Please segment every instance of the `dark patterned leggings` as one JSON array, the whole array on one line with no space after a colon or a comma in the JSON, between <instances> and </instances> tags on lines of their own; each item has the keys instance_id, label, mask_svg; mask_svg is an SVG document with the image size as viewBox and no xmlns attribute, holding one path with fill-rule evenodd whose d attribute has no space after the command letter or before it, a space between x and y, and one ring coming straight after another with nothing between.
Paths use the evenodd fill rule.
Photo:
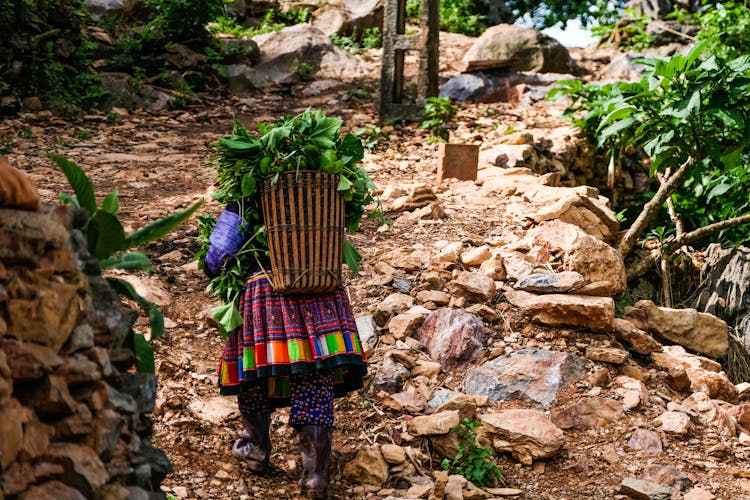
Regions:
<instances>
[{"instance_id":1,"label":"dark patterned leggings","mask_svg":"<svg viewBox=\"0 0 750 500\"><path fill-rule=\"evenodd\" d=\"M333 400L333 377L331 371L323 371L290 376L291 408L289 426L316 425L332 430L334 421L333 413L334 409ZM263 413L272 413L272 408L269 400L266 379L250 383L245 383L238 397L239 410L243 415Z\"/></svg>"}]
</instances>

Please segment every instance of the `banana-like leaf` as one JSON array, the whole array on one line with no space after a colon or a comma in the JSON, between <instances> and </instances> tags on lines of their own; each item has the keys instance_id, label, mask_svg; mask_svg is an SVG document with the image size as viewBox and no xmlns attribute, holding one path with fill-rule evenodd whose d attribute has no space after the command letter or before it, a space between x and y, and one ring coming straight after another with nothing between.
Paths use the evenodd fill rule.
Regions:
<instances>
[{"instance_id":1,"label":"banana-like leaf","mask_svg":"<svg viewBox=\"0 0 750 500\"><path fill-rule=\"evenodd\" d=\"M138 247L162 237L170 232L184 222L202 205L203 201L200 201L185 210L170 215L156 221L129 235L125 238L126 248Z\"/></svg>"},{"instance_id":2,"label":"banana-like leaf","mask_svg":"<svg viewBox=\"0 0 750 500\"><path fill-rule=\"evenodd\" d=\"M90 252L98 260L103 260L108 258L120 251L125 250L127 246L123 227L116 216L102 210L96 210L93 215L89 220L88 227L86 235Z\"/></svg>"},{"instance_id":3,"label":"banana-like leaf","mask_svg":"<svg viewBox=\"0 0 750 500\"><path fill-rule=\"evenodd\" d=\"M137 371L141 373L146 373L155 374L155 359L153 347L143 335L134 332L134 348L135 354L138 360Z\"/></svg>"},{"instance_id":4,"label":"banana-like leaf","mask_svg":"<svg viewBox=\"0 0 750 500\"><path fill-rule=\"evenodd\" d=\"M107 269L136 270L152 272L155 272L155 269L149 258L145 254L138 252L128 252L112 256L99 261L100 267L103 269Z\"/></svg>"},{"instance_id":5,"label":"banana-like leaf","mask_svg":"<svg viewBox=\"0 0 750 500\"><path fill-rule=\"evenodd\" d=\"M102 202L101 209L115 216L118 214L119 208L119 204L118 195L119 193L117 189L116 189L106 196Z\"/></svg>"},{"instance_id":6,"label":"banana-like leaf","mask_svg":"<svg viewBox=\"0 0 750 500\"><path fill-rule=\"evenodd\" d=\"M97 206L94 189L90 180L84 171L77 165L64 157L55 155L51 158L56 162L63 172L71 186L78 201L79 206L86 209L91 217L97 209Z\"/></svg>"},{"instance_id":7,"label":"banana-like leaf","mask_svg":"<svg viewBox=\"0 0 750 500\"><path fill-rule=\"evenodd\" d=\"M164 318L162 312L153 304L138 294L131 284L121 279L115 278L107 278L108 282L113 289L120 294L131 298L136 301L141 308L146 312L149 318L149 323L151 331L151 341L156 340L164 334Z\"/></svg>"}]
</instances>

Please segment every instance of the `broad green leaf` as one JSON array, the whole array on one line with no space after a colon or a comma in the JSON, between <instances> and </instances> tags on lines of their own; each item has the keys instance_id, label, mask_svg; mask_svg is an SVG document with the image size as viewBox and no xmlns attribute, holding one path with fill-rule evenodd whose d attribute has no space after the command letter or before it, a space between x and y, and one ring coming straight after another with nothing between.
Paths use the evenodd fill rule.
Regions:
<instances>
[{"instance_id":1,"label":"broad green leaf","mask_svg":"<svg viewBox=\"0 0 750 500\"><path fill-rule=\"evenodd\" d=\"M267 156L264 156L260 161L258 165L259 167L259 172L264 176L268 175L270 173L271 163L271 158Z\"/></svg>"},{"instance_id":2,"label":"broad green leaf","mask_svg":"<svg viewBox=\"0 0 750 500\"><path fill-rule=\"evenodd\" d=\"M744 148L745 147L741 146L725 154L720 157L721 163L726 167L731 169L738 165L741 159Z\"/></svg>"},{"instance_id":3,"label":"broad green leaf","mask_svg":"<svg viewBox=\"0 0 750 500\"><path fill-rule=\"evenodd\" d=\"M712 56L702 61L698 69L707 72L713 72L719 69L719 67L715 56Z\"/></svg>"},{"instance_id":4,"label":"broad green leaf","mask_svg":"<svg viewBox=\"0 0 750 500\"><path fill-rule=\"evenodd\" d=\"M155 269L149 258L145 254L138 252L128 252L115 255L104 259L99 262L101 269L107 269L138 270L144 271L155 272Z\"/></svg>"},{"instance_id":5,"label":"broad green leaf","mask_svg":"<svg viewBox=\"0 0 750 500\"><path fill-rule=\"evenodd\" d=\"M599 145L602 145L608 138L621 132L629 128L636 123L636 119L631 116L610 125L599 132Z\"/></svg>"},{"instance_id":6,"label":"broad green leaf","mask_svg":"<svg viewBox=\"0 0 750 500\"><path fill-rule=\"evenodd\" d=\"M696 90L691 96L686 109L688 116L697 115L700 111L701 100L702 98L700 90Z\"/></svg>"},{"instance_id":7,"label":"broad green leaf","mask_svg":"<svg viewBox=\"0 0 750 500\"><path fill-rule=\"evenodd\" d=\"M134 332L134 345L135 355L138 360L137 371L140 373L146 373L155 374L155 359L153 347L145 337L141 334Z\"/></svg>"},{"instance_id":8,"label":"broad green leaf","mask_svg":"<svg viewBox=\"0 0 750 500\"><path fill-rule=\"evenodd\" d=\"M339 181L337 187L337 191L345 191L349 190L352 186L352 182L347 178L343 175L339 175Z\"/></svg>"},{"instance_id":9,"label":"broad green leaf","mask_svg":"<svg viewBox=\"0 0 750 500\"><path fill-rule=\"evenodd\" d=\"M635 109L629 106L619 107L610 112L601 122L596 132L598 134L605 126L609 125L612 121L623 119L630 116Z\"/></svg>"},{"instance_id":10,"label":"broad green leaf","mask_svg":"<svg viewBox=\"0 0 750 500\"><path fill-rule=\"evenodd\" d=\"M693 63L698 59L708 42L708 40L702 40L694 46L686 56L684 65L682 68L683 71L686 71L691 68Z\"/></svg>"},{"instance_id":11,"label":"broad green leaf","mask_svg":"<svg viewBox=\"0 0 750 500\"><path fill-rule=\"evenodd\" d=\"M87 210L90 217L96 212L97 206L94 189L90 180L84 171L77 165L64 157L55 155L52 158L62 170L73 190L79 206Z\"/></svg>"},{"instance_id":12,"label":"broad green leaf","mask_svg":"<svg viewBox=\"0 0 750 500\"><path fill-rule=\"evenodd\" d=\"M245 153L251 151L260 149L260 143L255 139L248 139L232 138L226 137L221 139L220 138L220 143L231 150L236 152L240 152Z\"/></svg>"},{"instance_id":13,"label":"broad green leaf","mask_svg":"<svg viewBox=\"0 0 750 500\"><path fill-rule=\"evenodd\" d=\"M732 71L736 73L744 73L750 70L750 55L746 54L732 60L727 63L727 67Z\"/></svg>"},{"instance_id":14,"label":"broad green leaf","mask_svg":"<svg viewBox=\"0 0 750 500\"><path fill-rule=\"evenodd\" d=\"M362 257L359 253L346 238L343 245L343 258L344 262L351 271L355 273L359 271L358 263L361 261Z\"/></svg>"},{"instance_id":15,"label":"broad green leaf","mask_svg":"<svg viewBox=\"0 0 750 500\"><path fill-rule=\"evenodd\" d=\"M261 138L261 142L265 148L272 151L278 149L280 144L291 134L292 130L289 126L281 126L272 129L266 134Z\"/></svg>"},{"instance_id":16,"label":"broad green leaf","mask_svg":"<svg viewBox=\"0 0 750 500\"><path fill-rule=\"evenodd\" d=\"M364 148L361 139L353 134L347 133L343 138L339 149L341 157L346 156L350 156L352 160L344 162L348 165L352 165L357 163L363 159L364 155Z\"/></svg>"},{"instance_id":17,"label":"broad green leaf","mask_svg":"<svg viewBox=\"0 0 750 500\"><path fill-rule=\"evenodd\" d=\"M720 183L712 188L707 194L706 198L709 203L714 197L723 195L733 187L732 184L726 183Z\"/></svg>"},{"instance_id":18,"label":"broad green leaf","mask_svg":"<svg viewBox=\"0 0 750 500\"><path fill-rule=\"evenodd\" d=\"M149 242L159 239L170 232L184 222L189 219L194 212L203 204L203 201L199 201L187 209L170 215L158 220L131 234L125 238L126 248L132 248L141 246Z\"/></svg>"},{"instance_id":19,"label":"broad green leaf","mask_svg":"<svg viewBox=\"0 0 750 500\"><path fill-rule=\"evenodd\" d=\"M242 186L241 184L242 195L246 197L250 196L254 194L256 190L256 179L253 170L244 175L242 179Z\"/></svg>"},{"instance_id":20,"label":"broad green leaf","mask_svg":"<svg viewBox=\"0 0 750 500\"><path fill-rule=\"evenodd\" d=\"M317 137L311 137L307 139L312 143L322 148L331 148L335 146L335 142L331 139L326 137L321 136Z\"/></svg>"},{"instance_id":21,"label":"broad green leaf","mask_svg":"<svg viewBox=\"0 0 750 500\"><path fill-rule=\"evenodd\" d=\"M335 141L338 137L340 128L343 120L331 117L322 117L322 112L321 115L315 124L315 126L308 137L309 141L323 148L330 148L335 146Z\"/></svg>"},{"instance_id":22,"label":"broad green leaf","mask_svg":"<svg viewBox=\"0 0 750 500\"><path fill-rule=\"evenodd\" d=\"M150 333L150 340L153 341L164 335L164 318L162 312L152 303L137 293L130 283L121 279L115 278L107 278L108 282L113 289L120 294L131 298L136 301L143 311L147 313L149 319Z\"/></svg>"},{"instance_id":23,"label":"broad green leaf","mask_svg":"<svg viewBox=\"0 0 750 500\"><path fill-rule=\"evenodd\" d=\"M89 250L94 257L100 261L109 257L120 251L125 250L127 246L125 239L124 229L118 219L113 215L102 210L96 210L93 215L89 220L86 235Z\"/></svg>"},{"instance_id":24,"label":"broad green leaf","mask_svg":"<svg viewBox=\"0 0 750 500\"><path fill-rule=\"evenodd\" d=\"M224 338L228 337L229 333L243 324L243 319L234 303L230 303L215 307L211 310L214 321L218 324L221 333Z\"/></svg>"},{"instance_id":25,"label":"broad green leaf","mask_svg":"<svg viewBox=\"0 0 750 500\"><path fill-rule=\"evenodd\" d=\"M713 113L722 122L724 127L729 128L737 128L743 125L743 119L742 115L739 110L733 109L711 109L707 110Z\"/></svg>"},{"instance_id":26,"label":"broad green leaf","mask_svg":"<svg viewBox=\"0 0 750 500\"><path fill-rule=\"evenodd\" d=\"M110 193L106 196L102 202L101 209L109 213L114 216L117 216L119 209L118 190L116 189Z\"/></svg>"}]
</instances>

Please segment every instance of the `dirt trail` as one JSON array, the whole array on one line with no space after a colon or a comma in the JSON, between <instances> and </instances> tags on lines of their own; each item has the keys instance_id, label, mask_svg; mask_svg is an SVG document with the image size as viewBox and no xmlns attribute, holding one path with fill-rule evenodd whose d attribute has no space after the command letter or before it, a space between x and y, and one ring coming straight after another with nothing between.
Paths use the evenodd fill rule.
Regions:
<instances>
[{"instance_id":1,"label":"dirt trail","mask_svg":"<svg viewBox=\"0 0 750 500\"><path fill-rule=\"evenodd\" d=\"M60 191L70 192L63 177L42 151L60 153L81 165L93 179L99 197L116 188L120 191L121 215L128 229L135 229L156 218L185 207L199 199L207 200L206 210L216 214L223 208L210 200L214 172L204 164L212 151L211 143L230 131L234 114L247 124L275 118L313 106L344 119L350 130L377 122L374 100L345 97L350 88L364 88L376 94L375 72L360 81L344 83L319 95L305 95L304 84L282 92L250 99L205 97L202 105L158 117L135 112L110 125L99 115L74 124L51 118L7 120L0 124L0 135L15 140L8 158L36 180L45 203L56 203ZM178 498L298 498L299 456L294 432L286 426L287 412L277 412L273 418L273 471L266 477L253 476L243 462L233 457L229 450L241 427L233 398L220 398L216 386L216 365L223 342L208 317L215 300L205 293L207 281L193 259L197 229L188 223L163 240L144 248L158 269L156 275L138 275L147 296L163 309L167 321L167 334L155 344L159 389L154 421L154 442L168 453L175 471L164 481L164 489ZM526 491L523 498L538 499L613 498L623 477L636 475L649 461L676 465L694 481L713 487L724 499L750 496L748 481L730 475L742 467L742 455L714 449L720 459L709 458L707 448L722 441L707 429L698 429L686 441L666 441L664 454L657 458L623 456L622 449L632 429L647 425L658 413L656 408L648 407L631 415L627 421L595 431L570 431L565 450L558 458L525 467L506 456L501 458L509 483ZM445 195L449 217L443 222L395 226L388 232L378 232L374 223L367 220L352 241L364 252L365 264L360 275L345 275L357 316L368 313L368 307L380 301L389 290L374 283L370 272L378 252L440 240L480 242L502 228L502 214L497 204L449 192ZM336 402L333 498L365 498L377 492L342 482L340 471L363 444L392 441L399 433L404 415L384 407L379 399L363 392ZM426 133L413 125L392 131L365 157L364 164L379 187L406 182L433 183L437 147L428 143ZM558 126L559 107L543 103L532 107L497 104L460 105L453 137L476 143L495 128L529 129ZM542 329L527 323L520 317L509 312L502 321L489 325L493 336L501 339L512 331L524 346L539 345L557 338L569 339L568 349L581 354L590 343L607 341L604 335L591 335L579 339L569 330ZM410 483L393 477L382 492L401 497ZM560 398L562 402L579 399L587 388L573 387ZM145 318L139 319L136 329L147 329ZM438 462L424 464L427 469L440 469Z\"/></svg>"}]
</instances>

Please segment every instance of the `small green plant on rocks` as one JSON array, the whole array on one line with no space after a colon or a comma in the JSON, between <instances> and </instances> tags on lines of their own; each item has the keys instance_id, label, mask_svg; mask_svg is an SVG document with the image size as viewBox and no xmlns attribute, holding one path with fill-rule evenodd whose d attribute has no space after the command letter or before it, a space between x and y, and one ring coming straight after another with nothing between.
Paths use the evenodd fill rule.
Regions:
<instances>
[{"instance_id":1,"label":"small green plant on rocks","mask_svg":"<svg viewBox=\"0 0 750 500\"><path fill-rule=\"evenodd\" d=\"M314 64L305 62L297 62L294 68L295 74L299 79L301 81L311 81L314 75L317 68Z\"/></svg>"},{"instance_id":2,"label":"small green plant on rocks","mask_svg":"<svg viewBox=\"0 0 750 500\"><path fill-rule=\"evenodd\" d=\"M425 118L421 125L422 129L429 130L430 134L429 140L431 143L438 142L447 142L449 138L449 130L446 125L457 113L456 107L451 104L450 98L431 97L427 98L422 114Z\"/></svg>"},{"instance_id":3,"label":"small green plant on rocks","mask_svg":"<svg viewBox=\"0 0 750 500\"><path fill-rule=\"evenodd\" d=\"M377 147L380 138L388 138L388 134L381 129L381 127L374 125L369 125L354 131L354 135L359 136L365 149L372 150Z\"/></svg>"},{"instance_id":4,"label":"small green plant on rocks","mask_svg":"<svg viewBox=\"0 0 750 500\"><path fill-rule=\"evenodd\" d=\"M369 49L376 49L382 47L382 37L379 28L374 27L365 29L360 35L356 31L350 36L345 36L334 34L330 36L332 42L344 50L356 54Z\"/></svg>"},{"instance_id":5,"label":"small green plant on rocks","mask_svg":"<svg viewBox=\"0 0 750 500\"><path fill-rule=\"evenodd\" d=\"M452 460L445 458L441 464L443 469L450 473L458 473L476 485L493 487L504 483L503 476L503 469L497 466L493 460L494 452L491 447L478 445L474 428L481 427L481 423L464 418L459 425L453 428L451 432L457 433L460 439L457 455Z\"/></svg>"},{"instance_id":6,"label":"small green plant on rocks","mask_svg":"<svg viewBox=\"0 0 750 500\"><path fill-rule=\"evenodd\" d=\"M487 29L485 22L487 17L482 13L483 8L480 2L473 0L442 0L440 3L440 24L441 30L450 32L463 34L469 36L478 36ZM422 4L420 0L406 0L406 16L409 22L418 23L421 21L422 13Z\"/></svg>"}]
</instances>

